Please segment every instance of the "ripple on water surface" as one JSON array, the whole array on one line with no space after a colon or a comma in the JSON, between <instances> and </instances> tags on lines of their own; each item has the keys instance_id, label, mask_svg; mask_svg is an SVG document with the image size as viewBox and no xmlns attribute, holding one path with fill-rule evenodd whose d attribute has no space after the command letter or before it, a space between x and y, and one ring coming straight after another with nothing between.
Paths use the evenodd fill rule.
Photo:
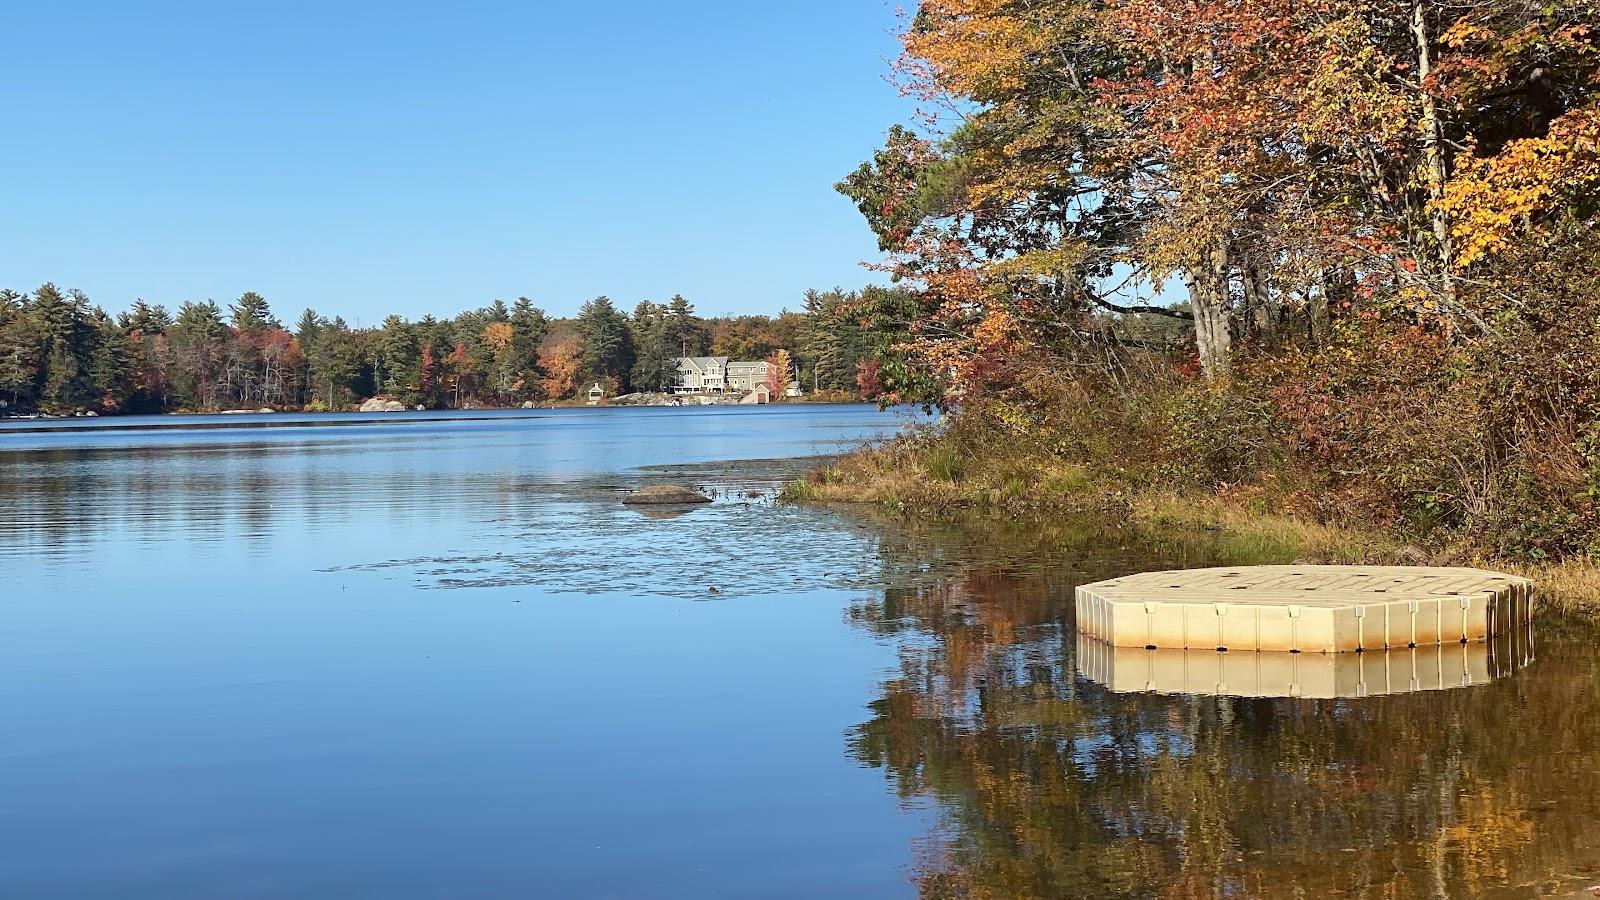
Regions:
<instances>
[{"instance_id":1,"label":"ripple on water surface","mask_svg":"<svg viewBox=\"0 0 1600 900\"><path fill-rule=\"evenodd\" d=\"M1323 671L1335 697L1305 696L1322 660L1268 661L1246 655L1100 657L1073 632L1073 587L1137 570L1273 561L1209 535L1135 532L1103 519L947 525L773 502L774 490L823 455L903 423L862 407L764 410L596 411L372 427L0 436L0 896L784 895L801 896L1535 896L1600 882L1600 740L1600 635L1582 622L1540 621L1536 648L1443 648ZM640 513L619 503L625 490L663 481L694 484L717 500L682 513Z\"/></svg>"}]
</instances>

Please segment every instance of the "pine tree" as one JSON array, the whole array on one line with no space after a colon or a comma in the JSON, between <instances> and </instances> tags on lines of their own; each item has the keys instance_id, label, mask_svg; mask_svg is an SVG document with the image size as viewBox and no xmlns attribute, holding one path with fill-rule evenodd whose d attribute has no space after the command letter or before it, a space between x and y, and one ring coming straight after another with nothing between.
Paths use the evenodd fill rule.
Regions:
<instances>
[{"instance_id":1,"label":"pine tree","mask_svg":"<svg viewBox=\"0 0 1600 900\"><path fill-rule=\"evenodd\" d=\"M414 402L420 379L421 358L419 345L413 327L396 314L386 317L377 338L377 351L374 370L380 392L398 395L404 394L406 400Z\"/></svg>"},{"instance_id":2,"label":"pine tree","mask_svg":"<svg viewBox=\"0 0 1600 900\"><path fill-rule=\"evenodd\" d=\"M143 335L152 336L162 334L172 323L171 317L163 305L152 305L141 299L136 299L129 311L122 314L118 319L119 327L126 333L138 332Z\"/></svg>"},{"instance_id":3,"label":"pine tree","mask_svg":"<svg viewBox=\"0 0 1600 900\"><path fill-rule=\"evenodd\" d=\"M111 412L122 411L132 394L134 364L129 355L125 334L104 311L95 308L90 318L93 331L93 346L90 353L88 370L96 406L101 410Z\"/></svg>"},{"instance_id":4,"label":"pine tree","mask_svg":"<svg viewBox=\"0 0 1600 900\"><path fill-rule=\"evenodd\" d=\"M8 410L31 409L37 405L40 373L42 334L26 308L26 297L10 289L0 290L0 403Z\"/></svg>"},{"instance_id":5,"label":"pine tree","mask_svg":"<svg viewBox=\"0 0 1600 900\"><path fill-rule=\"evenodd\" d=\"M669 308L649 301L641 301L635 308L630 325L636 358L631 374L631 384L636 391L663 391L669 389L674 360L679 354L679 347L670 344L668 337L668 322Z\"/></svg>"},{"instance_id":6,"label":"pine tree","mask_svg":"<svg viewBox=\"0 0 1600 900\"><path fill-rule=\"evenodd\" d=\"M451 338L451 326L430 315L424 315L415 325L419 354L418 389L420 402L432 408L448 405L447 374L445 367L454 348Z\"/></svg>"},{"instance_id":7,"label":"pine tree","mask_svg":"<svg viewBox=\"0 0 1600 900\"><path fill-rule=\"evenodd\" d=\"M94 329L89 319L90 310L88 298L79 291L61 292L54 284L46 283L35 292L29 313L41 331L42 386L40 394L40 405L53 409L69 410L94 402L94 387L87 368L93 347Z\"/></svg>"},{"instance_id":8,"label":"pine tree","mask_svg":"<svg viewBox=\"0 0 1600 900\"><path fill-rule=\"evenodd\" d=\"M231 307L232 316L231 321L233 326L241 331L253 332L280 329L281 325L271 313L267 300L257 293L251 291L243 294Z\"/></svg>"},{"instance_id":9,"label":"pine tree","mask_svg":"<svg viewBox=\"0 0 1600 900\"><path fill-rule=\"evenodd\" d=\"M222 319L221 310L213 300L202 302L187 302L182 305L169 332L173 360L172 379L180 403L198 408L213 408L220 399L217 379L222 363L227 328Z\"/></svg>"},{"instance_id":10,"label":"pine tree","mask_svg":"<svg viewBox=\"0 0 1600 900\"><path fill-rule=\"evenodd\" d=\"M674 295L667 304L665 338L671 356L701 356L707 352L707 335L704 321L695 315L693 306L682 295Z\"/></svg>"},{"instance_id":11,"label":"pine tree","mask_svg":"<svg viewBox=\"0 0 1600 900\"><path fill-rule=\"evenodd\" d=\"M615 379L620 389L625 387L632 368L634 355L626 316L618 310L607 297L600 296L584 304L577 319L577 328L583 343L581 362L586 377Z\"/></svg>"},{"instance_id":12,"label":"pine tree","mask_svg":"<svg viewBox=\"0 0 1600 900\"><path fill-rule=\"evenodd\" d=\"M528 297L519 297L513 307L511 321L514 331L512 353L520 387L520 393L531 399L542 397L542 382L543 374L539 362L539 348L549 331L549 321L543 309L536 307Z\"/></svg>"}]
</instances>

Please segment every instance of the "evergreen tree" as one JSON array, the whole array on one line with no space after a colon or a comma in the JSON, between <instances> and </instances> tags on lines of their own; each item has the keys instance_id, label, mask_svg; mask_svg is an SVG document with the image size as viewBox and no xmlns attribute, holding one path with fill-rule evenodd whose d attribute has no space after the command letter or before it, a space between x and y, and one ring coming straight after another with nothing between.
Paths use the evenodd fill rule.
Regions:
<instances>
[{"instance_id":1,"label":"evergreen tree","mask_svg":"<svg viewBox=\"0 0 1600 900\"><path fill-rule=\"evenodd\" d=\"M118 316L118 326L126 333L137 332L142 335L151 336L162 334L172 323L171 317L163 305L152 305L141 299L136 299L130 310Z\"/></svg>"},{"instance_id":2,"label":"evergreen tree","mask_svg":"<svg viewBox=\"0 0 1600 900\"><path fill-rule=\"evenodd\" d=\"M632 369L634 353L628 327L628 318L606 297L600 296L584 304L577 319L577 329L583 344L581 364L586 377L599 379L610 378L617 382L620 390L625 388Z\"/></svg>"},{"instance_id":3,"label":"evergreen tree","mask_svg":"<svg viewBox=\"0 0 1600 900\"><path fill-rule=\"evenodd\" d=\"M41 406L63 411L94 403L94 386L89 373L89 359L93 350L94 328L91 322L88 298L79 291L61 292L54 284L46 283L35 292L29 313L38 326L42 343L40 357L42 363L40 399Z\"/></svg>"},{"instance_id":4,"label":"evergreen tree","mask_svg":"<svg viewBox=\"0 0 1600 900\"><path fill-rule=\"evenodd\" d=\"M171 405L171 387L169 377L170 350L167 332L173 320L163 305L150 305L138 298L129 310L118 317L117 326L122 335L131 369L130 376L131 381L126 406L129 412L161 412Z\"/></svg>"},{"instance_id":5,"label":"evergreen tree","mask_svg":"<svg viewBox=\"0 0 1600 900\"><path fill-rule=\"evenodd\" d=\"M231 307L231 323L237 330L249 332L275 330L282 327L272 314L266 299L257 293L251 291L243 294Z\"/></svg>"},{"instance_id":6,"label":"evergreen tree","mask_svg":"<svg viewBox=\"0 0 1600 900\"><path fill-rule=\"evenodd\" d=\"M314 331L304 331L313 338L312 348L304 350L307 360L309 383L317 404L330 410L339 408L353 398L356 386L363 373L362 350L340 316L332 320L316 319ZM302 314L301 326L309 325L308 316Z\"/></svg>"},{"instance_id":7,"label":"evergreen tree","mask_svg":"<svg viewBox=\"0 0 1600 900\"><path fill-rule=\"evenodd\" d=\"M220 400L218 382L228 330L222 319L221 310L213 300L202 302L187 302L181 305L169 333L173 365L171 374L174 388L180 403L197 408L213 408Z\"/></svg>"},{"instance_id":8,"label":"evergreen tree","mask_svg":"<svg viewBox=\"0 0 1600 900\"><path fill-rule=\"evenodd\" d=\"M311 308L307 308L302 313L297 322L295 332L298 341L304 350L309 351L310 347L316 343L328 323L323 319Z\"/></svg>"},{"instance_id":9,"label":"evergreen tree","mask_svg":"<svg viewBox=\"0 0 1600 900\"><path fill-rule=\"evenodd\" d=\"M695 315L693 306L682 295L674 295L667 304L665 340L672 356L702 356L707 352L708 338L705 322Z\"/></svg>"},{"instance_id":10,"label":"evergreen tree","mask_svg":"<svg viewBox=\"0 0 1600 900\"><path fill-rule=\"evenodd\" d=\"M89 359L89 374L97 408L107 411L118 411L126 405L132 393L134 365L130 357L124 331L102 310L94 309L90 321L93 328L92 348Z\"/></svg>"},{"instance_id":11,"label":"evergreen tree","mask_svg":"<svg viewBox=\"0 0 1600 900\"><path fill-rule=\"evenodd\" d=\"M802 362L809 370L810 379L806 386L816 389L849 392L856 391L857 364L870 354L869 341L860 324L851 317L849 310L858 300L857 296L836 288L826 292L808 290L805 295L805 324L799 337Z\"/></svg>"},{"instance_id":12,"label":"evergreen tree","mask_svg":"<svg viewBox=\"0 0 1600 900\"><path fill-rule=\"evenodd\" d=\"M414 329L418 346L418 392L419 402L431 408L446 407L450 399L449 390L449 358L454 349L451 324L440 321L431 315L424 315L416 324Z\"/></svg>"},{"instance_id":13,"label":"evergreen tree","mask_svg":"<svg viewBox=\"0 0 1600 900\"><path fill-rule=\"evenodd\" d=\"M377 337L374 371L379 390L385 393L404 396L409 401L415 402L421 366L420 350L414 328L397 315L387 316Z\"/></svg>"},{"instance_id":14,"label":"evergreen tree","mask_svg":"<svg viewBox=\"0 0 1600 900\"><path fill-rule=\"evenodd\" d=\"M8 410L31 409L37 406L43 335L26 308L26 297L10 289L0 290L0 401Z\"/></svg>"},{"instance_id":15,"label":"evergreen tree","mask_svg":"<svg viewBox=\"0 0 1600 900\"><path fill-rule=\"evenodd\" d=\"M520 393L531 399L541 399L543 374L539 359L539 348L549 331L549 321L543 309L537 307L526 297L519 297L513 307L511 321L514 331L512 353L520 387Z\"/></svg>"},{"instance_id":16,"label":"evergreen tree","mask_svg":"<svg viewBox=\"0 0 1600 900\"><path fill-rule=\"evenodd\" d=\"M677 346L668 346L669 307L642 300L635 308L631 323L632 339L637 354L631 374L631 382L634 389L644 391L664 391L670 388L671 376L675 368L672 361L680 354Z\"/></svg>"}]
</instances>

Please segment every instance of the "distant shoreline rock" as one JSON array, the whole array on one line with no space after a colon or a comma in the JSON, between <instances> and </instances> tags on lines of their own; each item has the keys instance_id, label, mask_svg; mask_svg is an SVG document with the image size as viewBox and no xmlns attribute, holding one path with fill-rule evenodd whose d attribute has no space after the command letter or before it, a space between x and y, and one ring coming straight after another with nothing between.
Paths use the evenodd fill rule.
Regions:
<instances>
[{"instance_id":1,"label":"distant shoreline rock","mask_svg":"<svg viewBox=\"0 0 1600 900\"><path fill-rule=\"evenodd\" d=\"M402 402L395 400L375 397L367 400L360 405L359 411L363 413L384 412L404 412L407 408Z\"/></svg>"},{"instance_id":2,"label":"distant shoreline rock","mask_svg":"<svg viewBox=\"0 0 1600 900\"><path fill-rule=\"evenodd\" d=\"M741 402L742 393L712 394L671 394L659 392L635 392L618 396L609 400L607 405L620 406L695 406L736 405Z\"/></svg>"}]
</instances>

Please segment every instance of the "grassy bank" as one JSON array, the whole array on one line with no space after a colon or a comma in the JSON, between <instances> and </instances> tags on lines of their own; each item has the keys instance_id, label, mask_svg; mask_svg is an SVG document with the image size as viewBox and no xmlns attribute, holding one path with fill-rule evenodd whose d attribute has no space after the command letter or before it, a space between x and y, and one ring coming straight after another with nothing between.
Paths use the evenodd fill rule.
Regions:
<instances>
[{"instance_id":1,"label":"grassy bank","mask_svg":"<svg viewBox=\"0 0 1600 900\"><path fill-rule=\"evenodd\" d=\"M1287 471L1269 472L1247 482L1207 490L1148 477L1148 473L1091 461L1075 462L1025 447L986 426L958 418L954 427L926 428L856 452L787 486L781 497L790 502L868 504L903 518L943 522L986 518L1041 522L1065 516L1108 516L1123 524L1151 533L1206 532L1226 541L1243 558L1281 558L1306 562L1481 566L1527 575L1539 584L1541 600L1563 610L1600 617L1600 566L1588 555L1558 560L1511 559L1488 553L1457 533L1442 529L1426 536L1405 525L1320 518L1305 512L1302 499L1308 486L1295 483Z\"/></svg>"}]
</instances>

